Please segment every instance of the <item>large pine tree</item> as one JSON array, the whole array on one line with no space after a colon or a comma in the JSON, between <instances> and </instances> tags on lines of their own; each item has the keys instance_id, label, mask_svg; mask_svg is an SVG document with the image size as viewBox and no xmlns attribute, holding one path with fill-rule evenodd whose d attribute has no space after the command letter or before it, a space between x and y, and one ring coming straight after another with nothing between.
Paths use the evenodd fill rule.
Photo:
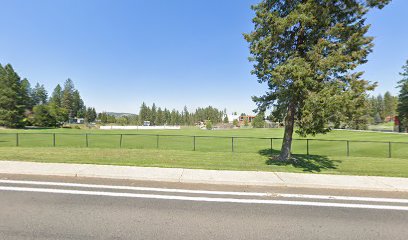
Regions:
<instances>
[{"instance_id":1,"label":"large pine tree","mask_svg":"<svg viewBox=\"0 0 408 240\"><path fill-rule=\"evenodd\" d=\"M291 154L292 138L296 122L298 127L297 132L303 136L310 134L325 133L330 131L329 122L337 123L341 121L350 121L344 111L348 109L347 104L352 104L366 98L365 91L374 88L369 82L360 79L362 73L354 71L357 66L366 62L366 58L372 48L372 38L365 36L370 26L365 24L365 15L371 7L384 7L390 0L294 0L290 1L274 0L264 0L252 7L256 14L253 19L254 29L251 33L243 35L250 45L251 60L255 63L252 73L256 75L259 82L268 84L268 90L264 96L254 97L260 111L264 111L268 108L273 108L277 112L286 112L284 137L279 160L284 161L290 160Z\"/></svg>"},{"instance_id":2,"label":"large pine tree","mask_svg":"<svg viewBox=\"0 0 408 240\"><path fill-rule=\"evenodd\" d=\"M74 112L74 101L73 97L75 89L74 86L73 82L71 79L67 79L64 84L64 88L62 94L62 99L61 103L63 108L67 110L67 115L68 115L66 120L71 119L76 116L76 112Z\"/></svg>"},{"instance_id":3,"label":"large pine tree","mask_svg":"<svg viewBox=\"0 0 408 240\"><path fill-rule=\"evenodd\" d=\"M31 97L34 105L43 105L47 103L48 99L48 94L44 86L44 85L37 83L31 92Z\"/></svg>"},{"instance_id":4,"label":"large pine tree","mask_svg":"<svg viewBox=\"0 0 408 240\"><path fill-rule=\"evenodd\" d=\"M403 72L399 73L402 77L403 78L399 81L399 85L400 91L398 98L399 98L398 108L397 108L401 125L407 132L408 130L408 59L406 63L403 67Z\"/></svg>"},{"instance_id":5,"label":"large pine tree","mask_svg":"<svg viewBox=\"0 0 408 240\"><path fill-rule=\"evenodd\" d=\"M21 79L10 64L5 65L4 68L0 63L0 126L11 127L11 128L20 127L24 127L25 123L25 116L26 104L28 100L27 91L27 85L22 83Z\"/></svg>"}]
</instances>

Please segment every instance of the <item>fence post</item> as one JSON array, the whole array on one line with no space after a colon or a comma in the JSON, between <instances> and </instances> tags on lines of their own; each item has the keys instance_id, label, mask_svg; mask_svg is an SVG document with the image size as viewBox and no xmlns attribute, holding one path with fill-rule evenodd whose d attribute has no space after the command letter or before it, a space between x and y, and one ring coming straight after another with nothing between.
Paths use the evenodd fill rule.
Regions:
<instances>
[{"instance_id":1,"label":"fence post","mask_svg":"<svg viewBox=\"0 0 408 240\"><path fill-rule=\"evenodd\" d=\"M232 141L232 152L234 152L234 137L231 137Z\"/></svg>"},{"instance_id":2,"label":"fence post","mask_svg":"<svg viewBox=\"0 0 408 240\"><path fill-rule=\"evenodd\" d=\"M88 134L87 133L85 134L86 138L86 147L90 146L89 145L88 140Z\"/></svg>"},{"instance_id":3,"label":"fence post","mask_svg":"<svg viewBox=\"0 0 408 240\"><path fill-rule=\"evenodd\" d=\"M122 148L122 144L123 134L120 134L120 148Z\"/></svg>"},{"instance_id":4,"label":"fence post","mask_svg":"<svg viewBox=\"0 0 408 240\"><path fill-rule=\"evenodd\" d=\"M349 147L349 140L347 140L347 156L350 156Z\"/></svg>"},{"instance_id":5,"label":"fence post","mask_svg":"<svg viewBox=\"0 0 408 240\"><path fill-rule=\"evenodd\" d=\"M53 133L53 147L57 146L56 145L56 135L57 134Z\"/></svg>"},{"instance_id":6,"label":"fence post","mask_svg":"<svg viewBox=\"0 0 408 240\"><path fill-rule=\"evenodd\" d=\"M309 139L306 139L307 143L307 155L309 155Z\"/></svg>"},{"instance_id":7,"label":"fence post","mask_svg":"<svg viewBox=\"0 0 408 240\"><path fill-rule=\"evenodd\" d=\"M392 157L391 150L391 142L388 143L389 147L389 152L388 157L391 158Z\"/></svg>"},{"instance_id":8,"label":"fence post","mask_svg":"<svg viewBox=\"0 0 408 240\"><path fill-rule=\"evenodd\" d=\"M16 147L20 146L19 145L19 135L20 134L16 133Z\"/></svg>"},{"instance_id":9,"label":"fence post","mask_svg":"<svg viewBox=\"0 0 408 240\"><path fill-rule=\"evenodd\" d=\"M193 136L193 151L196 151L196 136Z\"/></svg>"},{"instance_id":10,"label":"fence post","mask_svg":"<svg viewBox=\"0 0 408 240\"><path fill-rule=\"evenodd\" d=\"M156 140L156 147L159 148L159 135L155 136L157 137Z\"/></svg>"}]
</instances>

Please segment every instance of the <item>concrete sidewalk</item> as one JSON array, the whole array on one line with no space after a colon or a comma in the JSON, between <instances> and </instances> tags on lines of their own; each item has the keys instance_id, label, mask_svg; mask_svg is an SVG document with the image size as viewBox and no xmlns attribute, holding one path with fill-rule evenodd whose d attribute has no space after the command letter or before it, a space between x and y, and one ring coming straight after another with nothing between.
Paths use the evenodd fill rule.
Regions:
<instances>
[{"instance_id":1,"label":"concrete sidewalk","mask_svg":"<svg viewBox=\"0 0 408 240\"><path fill-rule=\"evenodd\" d=\"M166 168L140 167L81 164L45 163L10 161L0 161L0 174L18 174L39 175L104 178L121 179L148 181L160 181L190 183L220 184L235 185L274 186L300 187L315 188L350 189L390 191L399 191L408 192L408 178L360 176L295 173L273 172L239 171L199 170L194 169Z\"/></svg>"}]
</instances>

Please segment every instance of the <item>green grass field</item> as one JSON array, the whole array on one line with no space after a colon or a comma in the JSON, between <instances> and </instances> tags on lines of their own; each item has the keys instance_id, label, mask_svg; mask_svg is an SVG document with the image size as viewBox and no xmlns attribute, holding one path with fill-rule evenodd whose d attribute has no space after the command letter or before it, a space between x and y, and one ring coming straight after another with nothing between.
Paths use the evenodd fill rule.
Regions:
<instances>
[{"instance_id":1,"label":"green grass field","mask_svg":"<svg viewBox=\"0 0 408 240\"><path fill-rule=\"evenodd\" d=\"M273 149L271 153L271 138L282 138L283 129L255 129L217 130L209 131L192 128L177 130L136 130L132 131L59 129L13 130L0 130L0 155L2 160L13 160L53 162L87 163L125 165L217 169L270 171L312 172L339 174L394 176L408 177L408 135L385 133L345 131L334 131L328 134L309 139L309 155L307 155L307 141L296 136L293 145L293 152L298 160L296 164L282 165L270 159L271 154L277 154L281 143L280 139L272 139ZM347 140L349 140L349 157L347 157ZM389 158L390 142L392 158ZM16 147L17 141L16 133L18 133L18 147ZM331 141L319 141L315 139L329 140ZM53 132L55 134L55 148Z\"/></svg>"}]
</instances>

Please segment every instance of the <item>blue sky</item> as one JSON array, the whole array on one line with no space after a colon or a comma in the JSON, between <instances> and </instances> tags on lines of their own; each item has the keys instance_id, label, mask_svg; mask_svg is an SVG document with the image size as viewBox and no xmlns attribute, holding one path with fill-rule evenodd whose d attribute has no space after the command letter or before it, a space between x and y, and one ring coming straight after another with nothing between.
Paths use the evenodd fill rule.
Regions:
<instances>
[{"instance_id":1,"label":"blue sky","mask_svg":"<svg viewBox=\"0 0 408 240\"><path fill-rule=\"evenodd\" d=\"M44 84L50 93L58 83L63 83L65 79L71 78L80 92L87 105L96 107L97 111L137 112L143 100L150 105L154 102L162 107L181 109L185 104L191 109L196 107L212 105L221 109L226 107L229 112L233 111L250 113L255 106L249 97L261 94L265 91L265 86L259 84L254 76L250 76L251 64L246 60L249 55L248 46L241 34L250 31L253 27L251 21L253 14L249 7L258 0L209 0L205 1L185 0L163 1L155 0L100 0L96 1L90 0L31 0L0 0L1 11L0 64L11 63L21 77L27 77L33 85L37 82ZM381 11L375 10L368 15L368 23L373 24L369 34L375 37L375 46L368 63L359 68L365 72L365 78L380 83L375 94L387 91L397 94L396 83L400 78L398 73L408 56L408 19L406 15L408 8L408 0L393 0L393 2Z\"/></svg>"}]
</instances>

